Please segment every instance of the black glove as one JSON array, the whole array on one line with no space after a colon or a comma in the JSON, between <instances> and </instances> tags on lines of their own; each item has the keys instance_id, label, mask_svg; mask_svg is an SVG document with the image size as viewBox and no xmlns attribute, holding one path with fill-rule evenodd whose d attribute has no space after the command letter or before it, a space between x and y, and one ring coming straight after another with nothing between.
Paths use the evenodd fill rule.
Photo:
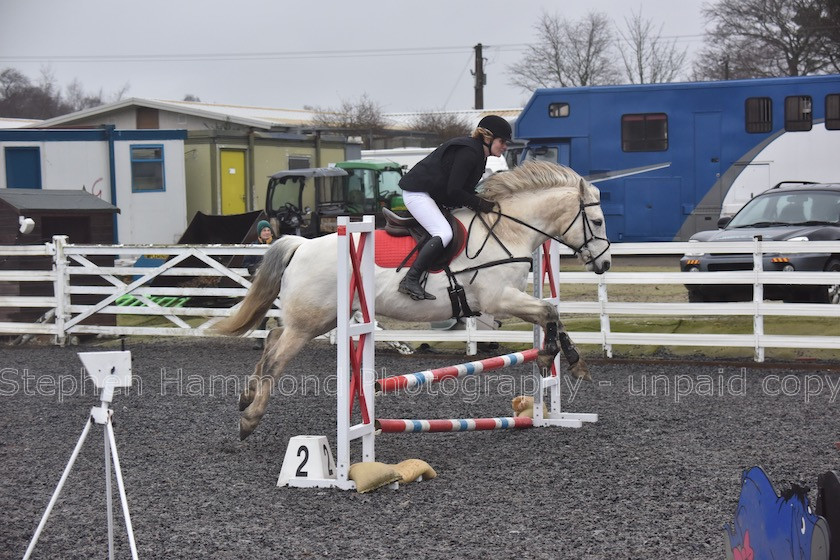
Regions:
<instances>
[{"instance_id":1,"label":"black glove","mask_svg":"<svg viewBox=\"0 0 840 560\"><path fill-rule=\"evenodd\" d=\"M478 212L487 213L493 211L495 208L495 203L491 201L478 197L477 196L478 200L473 209Z\"/></svg>"}]
</instances>

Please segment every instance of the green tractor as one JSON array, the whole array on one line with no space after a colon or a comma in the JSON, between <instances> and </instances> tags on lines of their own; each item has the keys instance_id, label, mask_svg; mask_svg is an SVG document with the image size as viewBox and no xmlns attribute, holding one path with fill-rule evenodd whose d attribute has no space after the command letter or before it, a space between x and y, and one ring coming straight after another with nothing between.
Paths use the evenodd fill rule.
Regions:
<instances>
[{"instance_id":1,"label":"green tractor","mask_svg":"<svg viewBox=\"0 0 840 560\"><path fill-rule=\"evenodd\" d=\"M271 176L267 188L265 210L277 234L294 234L306 237L315 237L336 231L336 220L338 216L360 217L364 215L375 215L377 227L385 224L381 209L385 208L397 212L405 210L399 185L404 169L396 162L380 160L352 160L337 163L333 167L299 169L282 171ZM314 190L306 190L309 178L314 180Z\"/></svg>"}]
</instances>

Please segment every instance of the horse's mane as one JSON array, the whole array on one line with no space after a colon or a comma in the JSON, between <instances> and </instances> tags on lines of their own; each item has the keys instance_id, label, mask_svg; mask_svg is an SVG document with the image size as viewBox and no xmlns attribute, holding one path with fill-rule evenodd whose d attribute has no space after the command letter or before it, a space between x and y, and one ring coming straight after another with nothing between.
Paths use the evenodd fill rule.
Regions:
<instances>
[{"instance_id":1,"label":"horse's mane","mask_svg":"<svg viewBox=\"0 0 840 560\"><path fill-rule=\"evenodd\" d=\"M495 201L505 198L520 192L527 192L557 188L568 187L578 189L582 197L584 195L582 177L570 168L553 163L544 161L529 160L509 171L497 173L491 176L483 183L480 194L484 198Z\"/></svg>"}]
</instances>

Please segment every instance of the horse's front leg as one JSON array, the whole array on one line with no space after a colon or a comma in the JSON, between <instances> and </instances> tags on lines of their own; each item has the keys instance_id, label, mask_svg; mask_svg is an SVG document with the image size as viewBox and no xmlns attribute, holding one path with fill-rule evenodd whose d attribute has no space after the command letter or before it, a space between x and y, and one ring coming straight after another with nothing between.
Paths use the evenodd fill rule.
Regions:
<instances>
[{"instance_id":1,"label":"horse's front leg","mask_svg":"<svg viewBox=\"0 0 840 560\"><path fill-rule=\"evenodd\" d=\"M546 369L550 368L556 355L562 350L574 377L591 381L591 376L585 362L581 357L565 330L555 306L547 302L531 296L514 288L504 288L502 297L496 298L482 309L486 312L513 315L531 323L540 325L544 331L544 347L540 350L538 362L541 368Z\"/></svg>"}]
</instances>

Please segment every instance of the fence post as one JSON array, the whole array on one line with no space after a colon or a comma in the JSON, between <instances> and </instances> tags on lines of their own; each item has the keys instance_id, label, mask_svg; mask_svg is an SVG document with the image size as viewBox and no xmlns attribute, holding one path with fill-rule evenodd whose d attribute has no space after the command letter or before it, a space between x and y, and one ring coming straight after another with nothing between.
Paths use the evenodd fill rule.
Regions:
<instances>
[{"instance_id":1,"label":"fence post","mask_svg":"<svg viewBox=\"0 0 840 560\"><path fill-rule=\"evenodd\" d=\"M475 339L477 335L477 322L475 317L467 317L465 321L465 329L467 334L466 355L470 356L477 355L478 351L478 345Z\"/></svg>"},{"instance_id":2,"label":"fence post","mask_svg":"<svg viewBox=\"0 0 840 560\"><path fill-rule=\"evenodd\" d=\"M612 358L612 346L607 341L611 331L610 326L610 317L606 310L608 299L607 285L604 280L604 275L598 277L598 298L600 310L600 328L603 340L602 345L602 351L607 358Z\"/></svg>"},{"instance_id":3,"label":"fence post","mask_svg":"<svg viewBox=\"0 0 840 560\"><path fill-rule=\"evenodd\" d=\"M55 273L54 286L54 292L56 300L55 317L55 343L64 346L66 343L65 323L69 318L67 310L70 302L69 287L69 276L67 259L64 248L67 243L68 237L63 235L53 236L54 252L54 262L53 264Z\"/></svg>"},{"instance_id":4,"label":"fence post","mask_svg":"<svg viewBox=\"0 0 840 560\"><path fill-rule=\"evenodd\" d=\"M764 336L764 325L763 316L760 309L764 298L763 293L763 284L760 277L763 271L763 259L762 236L754 236L754 248L753 253L754 275L753 293L754 313L754 327L753 327L755 339L754 356L754 361L759 362L764 362L764 349L760 342L760 337Z\"/></svg>"}]
</instances>

